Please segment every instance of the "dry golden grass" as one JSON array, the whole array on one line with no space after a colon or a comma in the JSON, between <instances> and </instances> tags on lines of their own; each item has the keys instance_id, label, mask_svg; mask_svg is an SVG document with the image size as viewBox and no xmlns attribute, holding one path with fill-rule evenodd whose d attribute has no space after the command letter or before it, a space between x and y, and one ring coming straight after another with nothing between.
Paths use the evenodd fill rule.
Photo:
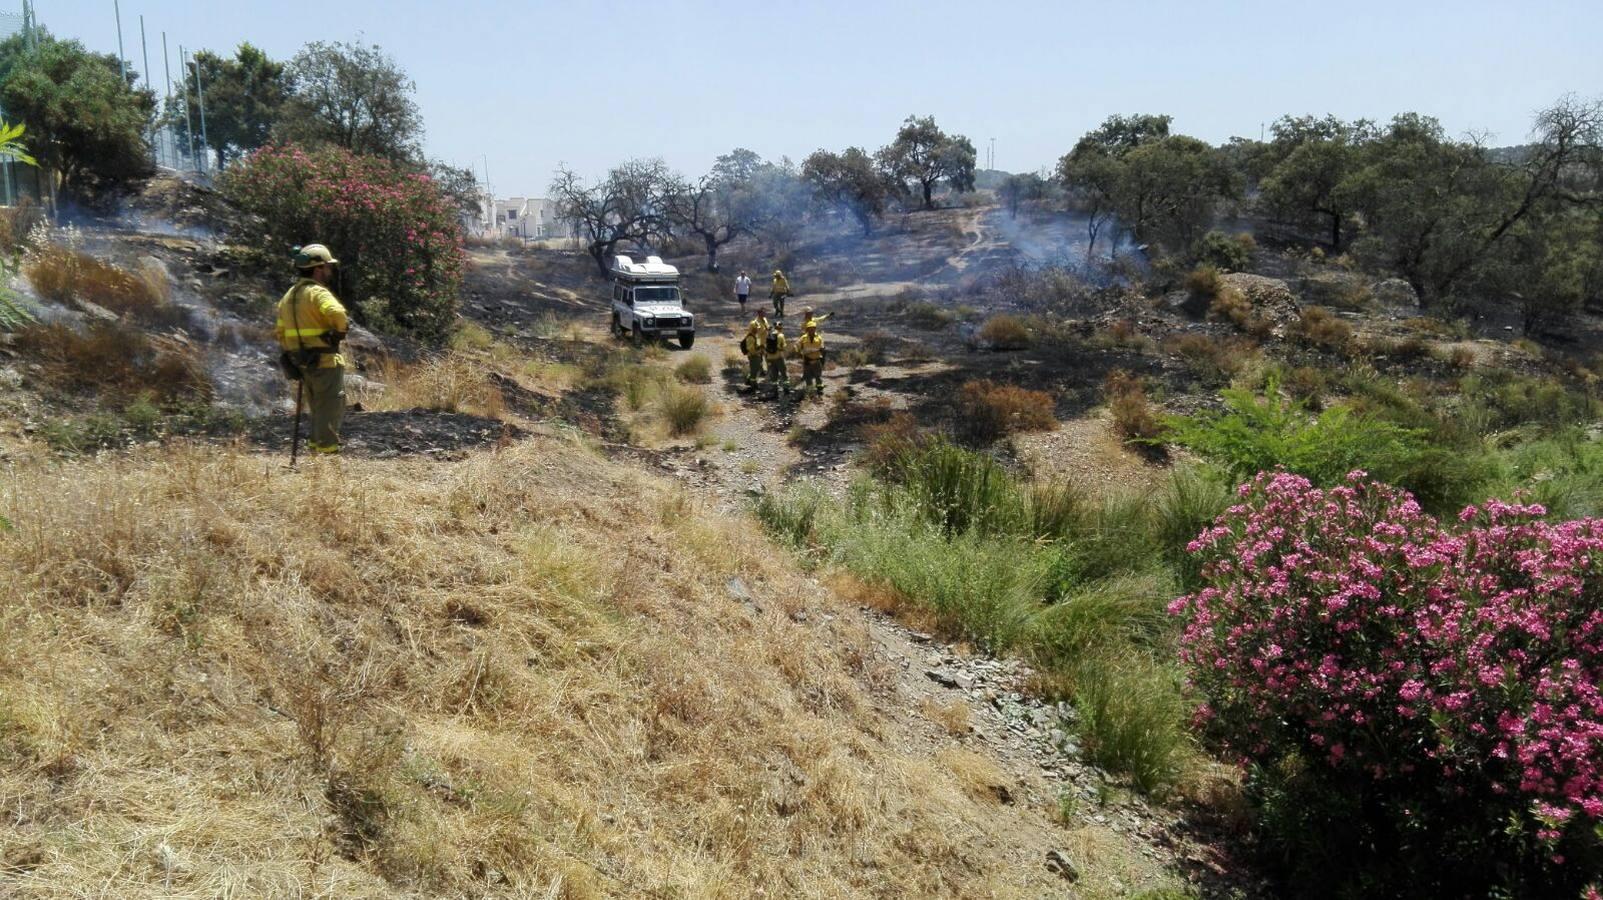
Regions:
<instances>
[{"instance_id":1,"label":"dry golden grass","mask_svg":"<svg viewBox=\"0 0 1603 900\"><path fill-rule=\"evenodd\" d=\"M972 731L971 710L967 703L958 697L945 701L938 700L933 697L925 697L921 704L922 711L926 717L940 726L951 736L960 736L968 734Z\"/></svg>"},{"instance_id":2,"label":"dry golden grass","mask_svg":"<svg viewBox=\"0 0 1603 900\"><path fill-rule=\"evenodd\" d=\"M214 388L195 348L174 337L153 337L123 322L96 321L81 330L60 323L32 325L17 332L14 347L29 361L39 366L43 378L59 390L83 393L148 391L161 398L209 399Z\"/></svg>"},{"instance_id":3,"label":"dry golden grass","mask_svg":"<svg viewBox=\"0 0 1603 900\"><path fill-rule=\"evenodd\" d=\"M154 260L146 259L137 271L129 271L90 255L57 245L48 245L32 251L24 265L24 273L41 297L63 304L81 306L89 304L119 315L125 315L157 327L181 326L189 320L188 312L170 302L171 285L165 269Z\"/></svg>"},{"instance_id":4,"label":"dry golden grass","mask_svg":"<svg viewBox=\"0 0 1603 900\"><path fill-rule=\"evenodd\" d=\"M1114 428L1121 438L1128 442L1152 441L1162 437L1164 430L1162 419L1148 397L1143 381L1123 368L1110 371L1104 381L1103 392L1113 419Z\"/></svg>"},{"instance_id":5,"label":"dry golden grass","mask_svg":"<svg viewBox=\"0 0 1603 900\"><path fill-rule=\"evenodd\" d=\"M1051 430L1057 425L1054 400L1049 393L981 379L968 381L961 386L956 403L960 430L971 439L984 444L1014 433Z\"/></svg>"},{"instance_id":6,"label":"dry golden grass","mask_svg":"<svg viewBox=\"0 0 1603 900\"><path fill-rule=\"evenodd\" d=\"M1038 811L997 803L1000 776L982 756L927 753L871 701L889 677L856 613L845 605L800 624L789 613L829 599L740 523L703 510L688 496L559 438L540 437L452 464L323 459L288 474L258 456L198 447L100 461L19 467L0 487L0 512L15 525L0 538L0 750L0 894L46 897L506 896L510 897L1053 896L1070 889L1019 854L1038 858L1062 838ZM729 598L724 584L739 573L762 612Z\"/></svg>"},{"instance_id":7,"label":"dry golden grass","mask_svg":"<svg viewBox=\"0 0 1603 900\"><path fill-rule=\"evenodd\" d=\"M377 385L353 390L353 395L366 409L380 411L420 409L471 414L500 419L506 418L505 396L485 364L458 352L426 358L418 363L407 363L387 358L378 365Z\"/></svg>"},{"instance_id":8,"label":"dry golden grass","mask_svg":"<svg viewBox=\"0 0 1603 900\"><path fill-rule=\"evenodd\" d=\"M1010 314L999 314L985 321L979 331L979 337L997 350L1015 350L1027 348L1031 342L1030 330L1023 320Z\"/></svg>"}]
</instances>

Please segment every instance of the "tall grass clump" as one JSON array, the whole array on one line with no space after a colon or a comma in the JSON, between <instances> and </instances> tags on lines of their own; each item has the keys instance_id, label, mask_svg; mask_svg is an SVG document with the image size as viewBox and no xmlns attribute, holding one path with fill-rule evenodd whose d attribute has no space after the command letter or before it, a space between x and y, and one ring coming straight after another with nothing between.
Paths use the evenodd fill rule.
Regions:
<instances>
[{"instance_id":1,"label":"tall grass clump","mask_svg":"<svg viewBox=\"0 0 1603 900\"><path fill-rule=\"evenodd\" d=\"M888 455L874 477L855 481L843 502L825 500L818 490L800 487L758 501L757 514L769 531L820 564L842 568L863 582L882 588L953 633L997 653L1012 653L1033 660L1045 675L1046 690L1093 707L1082 719L1085 742L1103 765L1130 775L1133 786L1158 793L1186 767L1185 708L1171 664L1162 661L1175 636L1164 610L1179 587L1165 542L1177 522L1201 519L1213 496L1187 486L1154 493L1130 490L1094 494L1067 482L1025 483L990 456L929 438ZM1119 686L1108 687L1110 674L1087 675L1107 660L1120 660ZM1141 702L1125 702L1107 693L1130 687ZM1146 749L1130 746L1142 735L1152 736Z\"/></svg>"},{"instance_id":2,"label":"tall grass clump","mask_svg":"<svg viewBox=\"0 0 1603 900\"><path fill-rule=\"evenodd\" d=\"M1134 787L1145 793L1161 795L1181 778L1183 766L1192 752L1193 742L1186 723L1190 712L1183 699L1176 674L1171 666L1150 660L1126 657L1089 660L1077 667L1075 683L1075 702L1086 738L1085 747L1089 760L1111 771L1127 773Z\"/></svg>"},{"instance_id":3,"label":"tall grass clump","mask_svg":"<svg viewBox=\"0 0 1603 900\"><path fill-rule=\"evenodd\" d=\"M417 363L406 363L387 358L378 365L378 383L370 388L358 389L356 393L365 408L380 411L424 410L484 416L490 418L503 418L506 413L504 394L481 363L453 352L427 358Z\"/></svg>"},{"instance_id":4,"label":"tall grass clump","mask_svg":"<svg viewBox=\"0 0 1603 900\"><path fill-rule=\"evenodd\" d=\"M901 454L891 465L890 477L901 485L924 520L948 535L957 535L973 531L992 533L1018 533L1025 513L1022 495L1014 478L993 458L939 441L929 447Z\"/></svg>"},{"instance_id":5,"label":"tall grass clump","mask_svg":"<svg viewBox=\"0 0 1603 900\"><path fill-rule=\"evenodd\" d=\"M23 273L41 297L65 305L81 308L88 305L150 325L178 327L188 323L188 311L170 302L170 285L166 272L157 262L147 261L136 271L129 271L85 253L58 245L45 245L32 252L23 265Z\"/></svg>"},{"instance_id":6,"label":"tall grass clump","mask_svg":"<svg viewBox=\"0 0 1603 900\"><path fill-rule=\"evenodd\" d=\"M711 411L711 406L705 394L699 389L671 385L663 390L658 399L660 411L671 435L678 436L692 434L698 429Z\"/></svg>"},{"instance_id":7,"label":"tall grass clump","mask_svg":"<svg viewBox=\"0 0 1603 900\"><path fill-rule=\"evenodd\" d=\"M696 354L681 362L675 369L675 374L679 380L687 384L707 384L711 382L711 362L705 355Z\"/></svg>"}]
</instances>

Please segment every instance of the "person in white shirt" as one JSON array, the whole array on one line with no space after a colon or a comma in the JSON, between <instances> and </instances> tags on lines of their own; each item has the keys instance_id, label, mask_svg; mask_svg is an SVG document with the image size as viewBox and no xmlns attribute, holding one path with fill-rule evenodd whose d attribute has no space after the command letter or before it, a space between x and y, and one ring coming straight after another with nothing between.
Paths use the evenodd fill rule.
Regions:
<instances>
[{"instance_id":1,"label":"person in white shirt","mask_svg":"<svg viewBox=\"0 0 1603 900\"><path fill-rule=\"evenodd\" d=\"M735 288L737 297L742 313L744 312L751 286L751 280L745 271L741 271L735 281Z\"/></svg>"}]
</instances>

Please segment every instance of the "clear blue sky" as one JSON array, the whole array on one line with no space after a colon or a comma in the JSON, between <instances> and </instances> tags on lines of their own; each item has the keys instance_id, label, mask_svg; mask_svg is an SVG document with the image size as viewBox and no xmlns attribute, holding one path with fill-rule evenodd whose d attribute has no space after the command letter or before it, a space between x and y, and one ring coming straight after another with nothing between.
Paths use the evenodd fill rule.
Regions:
<instances>
[{"instance_id":1,"label":"clear blue sky","mask_svg":"<svg viewBox=\"0 0 1603 900\"><path fill-rule=\"evenodd\" d=\"M245 39L284 59L309 40L363 39L383 45L416 79L430 156L482 169L484 158L498 195L541 195L562 160L588 176L631 156L658 156L690 175L704 172L716 155L742 145L768 158L800 159L818 147L882 146L907 114L932 114L948 130L969 135L983 154L994 136L997 167L1019 172L1052 164L1080 135L1114 112L1164 112L1175 116L1175 129L1215 142L1251 134L1284 112L1384 119L1407 109L1437 116L1451 133L1490 132L1497 143L1521 143L1535 111L1567 92L1603 96L1603 1L1513 2L1391 0L1323 3L1166 0L1147 2L952 2L660 0L653 3L342 0L320 3L247 0L121 0L125 52L139 66L139 16L144 14L158 86L161 30L176 60L177 45L228 51ZM107 52L117 49L112 0L36 0L40 20L53 31Z\"/></svg>"}]
</instances>

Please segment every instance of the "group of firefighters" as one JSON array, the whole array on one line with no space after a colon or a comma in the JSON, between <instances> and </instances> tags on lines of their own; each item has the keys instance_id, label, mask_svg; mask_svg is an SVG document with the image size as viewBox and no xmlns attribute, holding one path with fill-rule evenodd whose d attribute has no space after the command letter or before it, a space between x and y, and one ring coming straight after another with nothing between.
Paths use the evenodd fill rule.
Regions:
<instances>
[{"instance_id":1,"label":"group of firefighters","mask_svg":"<svg viewBox=\"0 0 1603 900\"><path fill-rule=\"evenodd\" d=\"M748 359L747 387L754 390L761 381L774 388L776 393L789 393L791 389L787 357L793 347L802 364L802 394L812 387L815 396L822 396L825 349L819 326L829 314L817 315L811 306L803 310L802 334L793 343L784 335L783 323L785 302L791 292L789 283L782 271L775 269L770 294L775 314L772 322L760 306L741 341L741 351ZM744 271L735 280L736 297L743 313L747 304L751 281Z\"/></svg>"},{"instance_id":2,"label":"group of firefighters","mask_svg":"<svg viewBox=\"0 0 1603 900\"><path fill-rule=\"evenodd\" d=\"M324 455L340 452L340 430L345 408L344 380L345 360L339 348L349 328L348 313L329 287L335 283L338 261L324 244L311 244L298 248L293 261L299 277L278 303L275 332L281 350L280 363L285 375L297 383L297 429L303 404L310 414L308 449ZM786 394L792 391L786 357L793 349L802 362L802 393L810 387L822 397L825 348L819 325L828 315L816 315L811 306L803 310L802 334L792 343L783 332L784 305L792 290L782 271L775 269L770 293L775 315L773 320L759 307L740 345L749 362L747 388L756 388L761 381ZM742 271L735 282L737 300L744 313L752 280Z\"/></svg>"}]
</instances>

